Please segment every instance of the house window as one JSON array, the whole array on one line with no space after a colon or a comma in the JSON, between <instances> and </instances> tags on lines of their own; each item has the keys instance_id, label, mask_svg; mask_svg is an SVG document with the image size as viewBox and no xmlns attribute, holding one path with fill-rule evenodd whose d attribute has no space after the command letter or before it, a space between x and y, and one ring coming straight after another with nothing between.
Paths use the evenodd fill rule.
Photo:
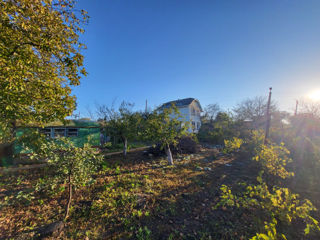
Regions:
<instances>
[{"instance_id":1,"label":"house window","mask_svg":"<svg viewBox=\"0 0 320 240\"><path fill-rule=\"evenodd\" d=\"M194 130L196 126L194 121L192 121L192 127Z\"/></svg>"},{"instance_id":2,"label":"house window","mask_svg":"<svg viewBox=\"0 0 320 240\"><path fill-rule=\"evenodd\" d=\"M78 128L68 128L67 131L67 137L71 137L78 136Z\"/></svg>"},{"instance_id":3,"label":"house window","mask_svg":"<svg viewBox=\"0 0 320 240\"><path fill-rule=\"evenodd\" d=\"M64 137L66 134L66 129L64 128L55 128L54 131L54 137Z\"/></svg>"},{"instance_id":4,"label":"house window","mask_svg":"<svg viewBox=\"0 0 320 240\"><path fill-rule=\"evenodd\" d=\"M193 107L192 109L191 112L192 110L191 115L195 116L196 115L196 111Z\"/></svg>"},{"instance_id":5,"label":"house window","mask_svg":"<svg viewBox=\"0 0 320 240\"><path fill-rule=\"evenodd\" d=\"M197 122L197 130L199 130L201 126L200 122Z\"/></svg>"},{"instance_id":6,"label":"house window","mask_svg":"<svg viewBox=\"0 0 320 240\"><path fill-rule=\"evenodd\" d=\"M47 137L51 137L51 128L44 128L39 130L41 131L40 132L46 136Z\"/></svg>"}]
</instances>

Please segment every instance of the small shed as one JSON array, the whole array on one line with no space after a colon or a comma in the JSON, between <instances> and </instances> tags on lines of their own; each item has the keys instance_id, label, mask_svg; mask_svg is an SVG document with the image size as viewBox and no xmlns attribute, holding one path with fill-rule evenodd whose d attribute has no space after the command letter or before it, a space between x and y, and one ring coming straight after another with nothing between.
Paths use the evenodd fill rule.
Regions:
<instances>
[{"instance_id":1,"label":"small shed","mask_svg":"<svg viewBox=\"0 0 320 240\"><path fill-rule=\"evenodd\" d=\"M85 119L81 119L79 120L68 120L64 123L59 121L47 124L44 128L36 127L21 127L17 129L17 137L21 136L27 132L31 128L38 128L40 132L50 138L62 137L66 137L70 138L73 143L78 147L83 147L84 143L89 143L94 146L100 146L100 127L98 122ZM24 150L22 144L16 144L15 149L15 153L24 153Z\"/></svg>"}]
</instances>

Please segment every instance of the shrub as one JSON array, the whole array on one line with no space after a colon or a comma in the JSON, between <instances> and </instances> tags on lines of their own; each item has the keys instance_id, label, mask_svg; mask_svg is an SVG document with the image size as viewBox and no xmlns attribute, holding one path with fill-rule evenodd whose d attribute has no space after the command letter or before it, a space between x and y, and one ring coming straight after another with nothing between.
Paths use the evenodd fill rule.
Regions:
<instances>
[{"instance_id":1,"label":"shrub","mask_svg":"<svg viewBox=\"0 0 320 240\"><path fill-rule=\"evenodd\" d=\"M242 139L234 137L233 139L229 140L224 140L224 142L225 146L223 151L225 152L223 153L230 153L238 151L242 145L244 141Z\"/></svg>"},{"instance_id":2,"label":"shrub","mask_svg":"<svg viewBox=\"0 0 320 240\"><path fill-rule=\"evenodd\" d=\"M181 137L177 142L177 145L173 145L173 144L170 145L170 149L172 149L172 152L173 154L182 153L190 154L199 152L200 151L200 147L196 140L190 136L183 136L185 137ZM147 153L149 154L153 154L155 156L161 156L166 154L165 151L165 149L161 148L161 144L156 144L148 149Z\"/></svg>"},{"instance_id":3,"label":"shrub","mask_svg":"<svg viewBox=\"0 0 320 240\"><path fill-rule=\"evenodd\" d=\"M311 230L315 230L320 231L319 222L311 216L311 212L317 210L308 199L301 200L298 194L294 194L287 188L279 187L274 184L272 177L278 177L284 179L294 175L292 172L288 172L285 167L291 160L289 157L289 151L284 146L284 144L277 145L273 144L269 145L263 145L260 136L257 131L253 136L251 143L256 143L255 147L252 151L257 154L252 159L260 163L261 170L257 178L258 184L254 185L255 184L240 183L240 190L233 193L230 187L225 185L220 186L221 192L220 201L215 205L214 209L222 206L226 206L250 210L252 220L254 223L258 213L265 221L264 228L267 233L258 233L251 239L286 239L285 235L277 233L280 227L277 228L278 221L283 226L287 226L291 225L292 221L296 219L301 219L307 224L304 230L305 234L309 234ZM263 180L264 172L267 172L267 177Z\"/></svg>"},{"instance_id":4,"label":"shrub","mask_svg":"<svg viewBox=\"0 0 320 240\"><path fill-rule=\"evenodd\" d=\"M253 157L253 159L261 164L262 169L268 173L270 175L272 175L284 179L288 177L292 176L295 174L292 172L288 172L285 168L286 164L292 162L292 159L288 158L290 153L288 149L284 147L284 146L283 142L281 145L262 145L260 148L259 152L257 152L257 155Z\"/></svg>"},{"instance_id":5,"label":"shrub","mask_svg":"<svg viewBox=\"0 0 320 240\"><path fill-rule=\"evenodd\" d=\"M181 153L195 153L199 152L200 148L198 144L195 139L190 136L185 136L180 138L176 148L176 152L177 151Z\"/></svg>"},{"instance_id":6,"label":"shrub","mask_svg":"<svg viewBox=\"0 0 320 240\"><path fill-rule=\"evenodd\" d=\"M317 220L310 215L311 211L315 211L316 209L309 200L299 200L299 195L291 193L288 188L280 188L276 186L270 191L268 186L261 178L262 172L257 179L259 183L258 185L248 185L245 183L240 184L245 188L242 192L232 193L231 188L225 185L222 185L221 190L221 199L218 204L215 205L214 209L215 209L221 206L225 206L255 210L255 212L259 212L267 219L273 223L273 226L268 226L274 228L272 236L276 236L276 230L275 228L277 221L289 225L295 219L303 219L306 223L305 234L310 233L310 229L315 229L320 231L320 228ZM264 239L262 238L257 238L257 236L261 236L266 234L257 234L256 239ZM269 238L273 240L278 238Z\"/></svg>"},{"instance_id":7,"label":"shrub","mask_svg":"<svg viewBox=\"0 0 320 240\"><path fill-rule=\"evenodd\" d=\"M264 228L266 232L266 234L264 233L257 233L256 236L253 237L249 240L272 240L281 239L285 240L287 239L284 234L278 234L276 228L277 222L274 218L273 221L269 223L267 222L263 223L265 224Z\"/></svg>"},{"instance_id":8,"label":"shrub","mask_svg":"<svg viewBox=\"0 0 320 240\"><path fill-rule=\"evenodd\" d=\"M251 131L250 132L249 137L245 139L244 149L252 156L256 155L256 154L264 143L264 131L262 130L253 130Z\"/></svg>"}]
</instances>

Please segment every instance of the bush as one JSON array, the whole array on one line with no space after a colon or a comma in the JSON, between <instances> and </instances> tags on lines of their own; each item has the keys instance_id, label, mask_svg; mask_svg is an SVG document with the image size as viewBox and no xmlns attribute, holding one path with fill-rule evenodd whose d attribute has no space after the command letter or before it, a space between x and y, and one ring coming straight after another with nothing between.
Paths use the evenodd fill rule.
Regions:
<instances>
[{"instance_id":1,"label":"bush","mask_svg":"<svg viewBox=\"0 0 320 240\"><path fill-rule=\"evenodd\" d=\"M179 142L176 148L176 151L182 153L196 153L200 151L200 147L198 143L197 143L195 139L190 136L185 136L181 138L180 138Z\"/></svg>"},{"instance_id":2,"label":"bush","mask_svg":"<svg viewBox=\"0 0 320 240\"><path fill-rule=\"evenodd\" d=\"M253 130L251 131L250 131L249 135L245 140L243 147L245 150L247 152L252 156L256 155L257 152L260 151L261 146L264 144L264 131L262 130Z\"/></svg>"},{"instance_id":3,"label":"bush","mask_svg":"<svg viewBox=\"0 0 320 240\"><path fill-rule=\"evenodd\" d=\"M241 139L234 137L233 139L229 140L224 140L224 142L225 146L223 151L225 152L223 153L232 153L238 151L239 151L239 150L242 145L244 141Z\"/></svg>"},{"instance_id":4,"label":"bush","mask_svg":"<svg viewBox=\"0 0 320 240\"><path fill-rule=\"evenodd\" d=\"M185 137L181 137L178 141L178 143L176 146L172 145L170 145L170 149L171 149L173 154L182 153L191 154L196 153L200 151L200 146L195 139L190 136L183 136ZM161 144L156 144L148 149L147 154L152 154L155 156L162 156L166 154L164 149L161 148Z\"/></svg>"},{"instance_id":5,"label":"bush","mask_svg":"<svg viewBox=\"0 0 320 240\"><path fill-rule=\"evenodd\" d=\"M270 175L284 179L286 178L294 175L293 172L288 172L285 168L288 163L292 162L292 159L288 158L290 153L288 149L284 147L284 146L283 142L281 145L262 145L260 148L259 152L257 152L257 155L253 157L253 161L254 160L260 163L263 170Z\"/></svg>"},{"instance_id":6,"label":"bush","mask_svg":"<svg viewBox=\"0 0 320 240\"><path fill-rule=\"evenodd\" d=\"M255 155L252 159L259 163L261 170L257 179L258 184L254 184L240 183L238 191L232 191L230 186L222 185L220 189L221 191L220 201L215 205L214 209L221 207L231 207L232 212L233 208L249 210L250 220L256 224L258 229L262 229L263 225L265 230L258 230L258 232L252 239L286 239L285 235L277 232L283 229L284 226L289 227L295 219L302 220L306 225L304 232L307 236L313 230L320 231L319 222L311 216L312 211L317 210L308 199L301 200L298 194L294 194L287 188L275 186L275 178L286 179L294 174L286 170L286 164L292 160L289 157L290 152L284 146L284 144L276 145L275 144L265 145L261 142L261 133L254 131L252 137L248 142L250 147ZM226 142L231 149L235 145L237 148L239 144L232 144L235 142ZM264 219L264 224L260 221Z\"/></svg>"},{"instance_id":7,"label":"bush","mask_svg":"<svg viewBox=\"0 0 320 240\"><path fill-rule=\"evenodd\" d=\"M237 194L232 193L231 188L225 185L222 185L221 190L220 202L214 207L215 209L221 206L227 207L225 206L240 208L250 209L251 212L258 212L263 215L263 218L267 220L265 224L268 225L268 222L273 222L273 238L259 238L267 235L263 233L259 233L251 239L277 239L276 226L278 221L286 225L290 225L294 219L303 219L306 224L306 226L304 230L305 234L309 234L311 229L319 231L320 229L318 221L311 216L311 212L317 210L308 199L299 200L299 195L291 193L288 188L282 188L274 186L271 191L260 175L257 179L259 183L258 185L248 185L245 183L240 184L246 189L240 192L235 193ZM268 236L270 234L268 230L267 232ZM256 217L254 214L252 217ZM284 236L283 234L278 236Z\"/></svg>"}]
</instances>

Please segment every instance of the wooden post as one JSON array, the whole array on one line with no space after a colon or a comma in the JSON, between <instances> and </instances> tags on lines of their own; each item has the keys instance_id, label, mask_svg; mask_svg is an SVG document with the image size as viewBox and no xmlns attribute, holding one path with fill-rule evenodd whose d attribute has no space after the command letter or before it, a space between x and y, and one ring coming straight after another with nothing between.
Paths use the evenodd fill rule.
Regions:
<instances>
[{"instance_id":1,"label":"wooden post","mask_svg":"<svg viewBox=\"0 0 320 240\"><path fill-rule=\"evenodd\" d=\"M271 120L270 109L271 99L271 95L272 87L270 87L269 90L269 94L267 106L266 119L267 117L266 126L265 137L264 144L267 144L269 136L270 120Z\"/></svg>"},{"instance_id":2,"label":"wooden post","mask_svg":"<svg viewBox=\"0 0 320 240\"><path fill-rule=\"evenodd\" d=\"M294 116L296 116L298 112L298 100L296 100L296 106Z\"/></svg>"},{"instance_id":3,"label":"wooden post","mask_svg":"<svg viewBox=\"0 0 320 240\"><path fill-rule=\"evenodd\" d=\"M148 105L147 107L148 103L147 105L147 100L146 98L145 107L145 113L149 112L148 111Z\"/></svg>"}]
</instances>

